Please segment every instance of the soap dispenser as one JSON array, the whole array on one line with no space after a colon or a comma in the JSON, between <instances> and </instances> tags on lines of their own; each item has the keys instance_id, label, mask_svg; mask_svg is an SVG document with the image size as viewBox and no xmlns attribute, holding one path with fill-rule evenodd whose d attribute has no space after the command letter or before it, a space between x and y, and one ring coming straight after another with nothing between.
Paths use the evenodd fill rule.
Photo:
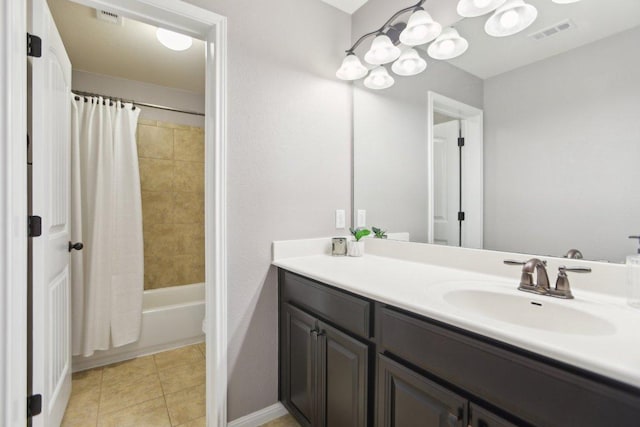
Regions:
<instances>
[{"instance_id":1,"label":"soap dispenser","mask_svg":"<svg viewBox=\"0 0 640 427\"><path fill-rule=\"evenodd\" d=\"M627 281L628 303L631 306L640 310L640 248L639 248L636 255L630 255L626 257L627 271ZM640 236L629 236L630 239L636 239L640 242Z\"/></svg>"}]
</instances>

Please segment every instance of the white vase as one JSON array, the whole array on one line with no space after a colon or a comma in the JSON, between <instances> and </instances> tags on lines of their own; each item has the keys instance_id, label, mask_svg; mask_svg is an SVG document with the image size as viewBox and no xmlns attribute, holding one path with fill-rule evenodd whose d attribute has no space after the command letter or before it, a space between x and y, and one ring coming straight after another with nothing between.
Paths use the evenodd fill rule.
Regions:
<instances>
[{"instance_id":1,"label":"white vase","mask_svg":"<svg viewBox=\"0 0 640 427\"><path fill-rule=\"evenodd\" d=\"M352 257L362 257L364 254L364 241L349 241L348 244L348 255Z\"/></svg>"}]
</instances>

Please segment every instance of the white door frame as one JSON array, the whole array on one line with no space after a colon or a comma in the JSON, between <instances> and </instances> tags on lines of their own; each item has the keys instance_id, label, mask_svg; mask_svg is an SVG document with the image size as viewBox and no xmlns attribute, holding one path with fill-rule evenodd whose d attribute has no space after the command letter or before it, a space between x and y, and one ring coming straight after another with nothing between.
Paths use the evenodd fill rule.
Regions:
<instances>
[{"instance_id":1,"label":"white door frame","mask_svg":"<svg viewBox=\"0 0 640 427\"><path fill-rule=\"evenodd\" d=\"M11 426L26 425L27 369L27 175L26 142L27 129L26 122L27 71L26 42L26 2L22 0L7 0L0 3L0 110L0 425Z\"/></svg>"},{"instance_id":2,"label":"white door frame","mask_svg":"<svg viewBox=\"0 0 640 427\"><path fill-rule=\"evenodd\" d=\"M107 10L154 25L180 32L207 41L205 112L205 263L206 300L208 323L206 327L207 351L206 366L207 370L206 401L208 426L227 426L227 260L226 207L227 109L227 18L179 0L74 0L82 4ZM0 84L0 350L0 425L24 425L26 421L26 306L27 273L26 114L26 3L22 0L5 0L0 5L0 75L4 76Z\"/></svg>"},{"instance_id":3,"label":"white door frame","mask_svg":"<svg viewBox=\"0 0 640 427\"><path fill-rule=\"evenodd\" d=\"M433 119L435 111L461 121L462 133L466 140L463 160L468 167L463 178L463 199L467 201L465 207L467 228L468 232L463 233L462 240L463 247L482 248L483 244L483 111L463 103L428 90L427 127L428 185L428 208L428 243L434 243L434 177L433 170L434 124Z\"/></svg>"}]
</instances>

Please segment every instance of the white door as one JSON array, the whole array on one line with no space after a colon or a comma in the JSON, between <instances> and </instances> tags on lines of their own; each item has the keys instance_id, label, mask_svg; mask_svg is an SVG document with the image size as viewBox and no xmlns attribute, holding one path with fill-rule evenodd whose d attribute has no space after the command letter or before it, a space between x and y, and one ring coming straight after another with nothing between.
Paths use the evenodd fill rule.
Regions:
<instances>
[{"instance_id":1,"label":"white door","mask_svg":"<svg viewBox=\"0 0 640 427\"><path fill-rule=\"evenodd\" d=\"M460 187L459 170L459 156L458 139L461 125L457 119L449 122L434 125L433 153L434 201L433 213L434 231L433 243L454 246L459 246L460 231L458 219Z\"/></svg>"},{"instance_id":2,"label":"white door","mask_svg":"<svg viewBox=\"0 0 640 427\"><path fill-rule=\"evenodd\" d=\"M62 420L71 390L70 272L69 268L70 204L70 111L71 65L45 0L29 0L29 32L42 38L42 57L30 58L32 74L31 89L32 193L32 215L42 217L42 235L32 239L33 273L32 313L33 319L32 353L33 357L33 394L42 394L42 413L33 418L33 426L58 426Z\"/></svg>"}]
</instances>

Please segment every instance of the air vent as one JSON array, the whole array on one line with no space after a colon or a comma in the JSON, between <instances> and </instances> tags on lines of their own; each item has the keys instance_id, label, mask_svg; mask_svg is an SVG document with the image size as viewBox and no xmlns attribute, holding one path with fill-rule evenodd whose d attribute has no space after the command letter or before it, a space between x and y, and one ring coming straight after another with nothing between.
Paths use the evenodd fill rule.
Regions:
<instances>
[{"instance_id":1,"label":"air vent","mask_svg":"<svg viewBox=\"0 0 640 427\"><path fill-rule=\"evenodd\" d=\"M554 36L560 33L577 27L571 20L568 19L561 22L531 34L528 35L535 40L541 40L549 37Z\"/></svg>"},{"instance_id":2,"label":"air vent","mask_svg":"<svg viewBox=\"0 0 640 427\"><path fill-rule=\"evenodd\" d=\"M123 24L123 20L122 16L112 12L104 10L96 9L96 15L97 19L103 21L114 24L118 25L122 25Z\"/></svg>"}]
</instances>

